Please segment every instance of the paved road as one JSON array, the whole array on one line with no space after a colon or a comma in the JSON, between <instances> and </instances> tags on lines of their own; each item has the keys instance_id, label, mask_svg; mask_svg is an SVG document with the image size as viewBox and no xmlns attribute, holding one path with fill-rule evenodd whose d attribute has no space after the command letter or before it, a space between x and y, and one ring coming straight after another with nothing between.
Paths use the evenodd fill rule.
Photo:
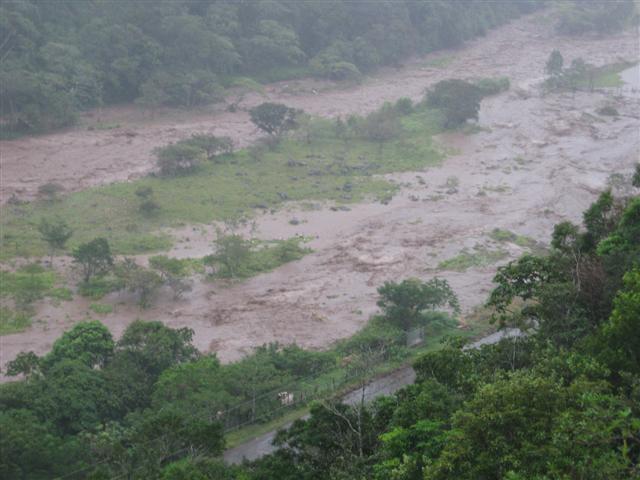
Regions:
<instances>
[{"instance_id":1,"label":"paved road","mask_svg":"<svg viewBox=\"0 0 640 480\"><path fill-rule=\"evenodd\" d=\"M364 401L369 402L380 396L389 395L414 382L416 377L412 367L408 366L376 379L367 385L364 392ZM245 459L253 461L276 450L272 443L277 431L273 430L224 452L224 459L227 463L234 464L240 463ZM502 339L522 335L518 329L507 329L487 336L471 344L467 348L478 348L484 345L496 343ZM347 404L354 405L360 402L362 398L362 389L357 389L343 396L342 401ZM281 428L288 428L292 423L288 423ZM301 418L308 418L307 415Z\"/></svg>"}]
</instances>

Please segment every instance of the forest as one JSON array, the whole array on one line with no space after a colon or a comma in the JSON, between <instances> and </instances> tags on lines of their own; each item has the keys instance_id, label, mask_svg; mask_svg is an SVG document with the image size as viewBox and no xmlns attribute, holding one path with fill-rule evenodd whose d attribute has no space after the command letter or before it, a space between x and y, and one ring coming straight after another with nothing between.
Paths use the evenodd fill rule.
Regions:
<instances>
[{"instance_id":1,"label":"forest","mask_svg":"<svg viewBox=\"0 0 640 480\"><path fill-rule=\"evenodd\" d=\"M462 2L405 0L401 1L354 2L346 1L298 2L294 0L243 0L235 1L165 0L150 2L55 1L13 0L0 6L0 103L4 134L44 131L73 124L81 110L134 101L150 108L163 105L189 107L221 101L225 88L246 84L247 77L259 81L274 81L312 75L337 80L355 80L383 65L399 65L407 56L453 47L513 18L538 8L543 2L536 0L519 0L506 3L470 0Z\"/></svg>"}]
</instances>

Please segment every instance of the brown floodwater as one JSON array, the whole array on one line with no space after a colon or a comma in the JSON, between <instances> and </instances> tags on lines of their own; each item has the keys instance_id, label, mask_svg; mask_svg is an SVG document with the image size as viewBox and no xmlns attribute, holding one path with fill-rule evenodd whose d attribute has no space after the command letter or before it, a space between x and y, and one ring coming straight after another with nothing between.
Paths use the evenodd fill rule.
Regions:
<instances>
[{"instance_id":1,"label":"brown floodwater","mask_svg":"<svg viewBox=\"0 0 640 480\"><path fill-rule=\"evenodd\" d=\"M310 211L292 203L276 213L257 214L251 231L261 239L311 237L312 255L232 286L195 277L193 291L175 302L169 292L162 292L151 309L140 311L129 294L113 294L100 302L114 305L114 313L99 316L117 337L133 319L160 320L173 327L189 326L195 330L195 344L204 351L215 351L224 362L237 359L262 343L276 341L320 349L357 331L375 310L376 290L383 282L413 276L426 279L436 276L447 279L458 294L465 314L485 301L497 266L522 254L526 249L513 243L496 244L488 235L497 227L546 243L555 223L565 220L580 221L582 212L609 184L629 194L631 186L610 176L615 172L629 176L640 155L640 99L634 86L600 92L544 95L539 86L544 64L552 48L560 48L567 62L580 55L596 66L621 59L636 62L640 57L636 30L605 38L558 38L534 15L517 20L458 50L446 53L454 58L445 68L428 67L425 59L414 59L401 69L383 71L357 88L335 89L321 82L283 82L267 87L265 95L247 94L241 104L245 109L268 98L324 116L364 113L405 95L418 99L429 84L448 77L509 76L513 85L509 92L483 100L477 134L452 133L440 136L438 142L455 151L440 166L421 171L386 176L402 187L389 204L367 203L352 205L348 211L333 211L325 203ZM151 148L196 132L224 134L246 143L256 136L245 112L229 113L217 108L205 113L170 112L169 116L137 123L142 115L133 109L103 111L127 125L117 131L76 130L2 143L3 197L15 193L28 198L42 182L57 181L70 190L143 175L151 169ZM90 301L78 297L57 306L47 301L38 306L37 321L29 331L1 337L0 363L4 364L23 349L45 353L63 330L92 315L89 309ZM191 226L171 231L178 240L170 255L196 258L211 252L214 226ZM461 272L438 270L438 263L462 252L481 249L504 250L504 259ZM595 113L603 104L612 104L621 114L616 119ZM55 261L69 276L68 258ZM133 138L121 134L135 129ZM302 223L290 225L293 216Z\"/></svg>"}]
</instances>

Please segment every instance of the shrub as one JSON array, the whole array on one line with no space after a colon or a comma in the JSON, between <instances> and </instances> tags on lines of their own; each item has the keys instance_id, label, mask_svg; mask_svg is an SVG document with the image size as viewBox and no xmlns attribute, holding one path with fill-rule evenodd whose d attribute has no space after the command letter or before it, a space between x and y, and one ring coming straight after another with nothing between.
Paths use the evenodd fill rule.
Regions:
<instances>
[{"instance_id":1,"label":"shrub","mask_svg":"<svg viewBox=\"0 0 640 480\"><path fill-rule=\"evenodd\" d=\"M482 95L485 96L495 95L508 90L510 87L510 80L506 77L499 77L495 78L481 78L473 83L479 88Z\"/></svg>"},{"instance_id":2,"label":"shrub","mask_svg":"<svg viewBox=\"0 0 640 480\"><path fill-rule=\"evenodd\" d=\"M176 176L193 172L199 165L203 156L203 150L195 146L182 144L179 143L166 146L155 150L157 157L157 164L162 175L169 176Z\"/></svg>"}]
</instances>

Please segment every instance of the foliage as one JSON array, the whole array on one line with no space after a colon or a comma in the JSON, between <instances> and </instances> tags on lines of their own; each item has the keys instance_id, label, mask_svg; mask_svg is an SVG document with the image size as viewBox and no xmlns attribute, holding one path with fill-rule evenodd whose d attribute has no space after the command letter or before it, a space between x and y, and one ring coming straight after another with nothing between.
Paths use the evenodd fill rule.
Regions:
<instances>
[{"instance_id":1,"label":"foliage","mask_svg":"<svg viewBox=\"0 0 640 480\"><path fill-rule=\"evenodd\" d=\"M452 128L463 124L469 119L477 119L481 100L483 95L481 89L477 86L463 80L452 79L441 81L435 84L428 93L426 99L427 104L431 107L440 109L443 113L445 118L444 124L445 128Z\"/></svg>"},{"instance_id":2,"label":"foliage","mask_svg":"<svg viewBox=\"0 0 640 480\"><path fill-rule=\"evenodd\" d=\"M498 77L494 78L481 78L473 82L480 90L482 96L487 96L496 95L505 91L509 90L510 86L510 80L506 77Z\"/></svg>"},{"instance_id":3,"label":"foliage","mask_svg":"<svg viewBox=\"0 0 640 480\"><path fill-rule=\"evenodd\" d=\"M348 1L320 2L311 6L283 0L264 2L201 3L184 0L161 2L150 7L144 2L78 2L67 0L56 2L56 7L33 0L22 0L4 4L1 11L0 42L3 61L0 71L0 100L3 112L7 112L6 132L38 132L75 123L78 111L100 105L135 101L152 109L163 105L191 107L218 101L226 78L251 77L275 81L312 73L338 80L355 79L381 65L398 64L408 56L456 46L541 5L539 1L519 1L504 5L482 2L416 2L408 0L364 5Z\"/></svg>"},{"instance_id":4,"label":"foliage","mask_svg":"<svg viewBox=\"0 0 640 480\"><path fill-rule=\"evenodd\" d=\"M459 311L458 299L446 280L435 278L426 282L415 279L404 280L400 283L387 282L377 290L380 296L377 305L382 309L382 313L386 320L406 330L414 326L422 324L426 318L424 315L425 311L432 310L445 305L450 307L455 313Z\"/></svg>"},{"instance_id":5,"label":"foliage","mask_svg":"<svg viewBox=\"0 0 640 480\"><path fill-rule=\"evenodd\" d=\"M113 272L123 288L138 295L138 302L141 308L149 308L154 296L163 283L162 277L157 273L152 270L139 265L129 258L125 258L122 262L116 265Z\"/></svg>"},{"instance_id":6,"label":"foliage","mask_svg":"<svg viewBox=\"0 0 640 480\"><path fill-rule=\"evenodd\" d=\"M508 253L502 249L492 250L481 247L476 247L473 252L470 252L465 250L456 256L445 260L439 263L437 268L443 270L463 271L473 267L481 267L493 264L507 257Z\"/></svg>"},{"instance_id":7,"label":"foliage","mask_svg":"<svg viewBox=\"0 0 640 480\"><path fill-rule=\"evenodd\" d=\"M558 49L554 49L550 55L545 65L545 71L548 75L553 76L557 76L561 74L563 69L564 61L563 57Z\"/></svg>"},{"instance_id":8,"label":"foliage","mask_svg":"<svg viewBox=\"0 0 640 480\"><path fill-rule=\"evenodd\" d=\"M601 34L613 33L622 29L627 25L633 17L635 9L633 0L623 0L612 3L589 2L585 3L574 0L566 3L556 26L556 30L560 33L566 35L580 35L595 32Z\"/></svg>"},{"instance_id":9,"label":"foliage","mask_svg":"<svg viewBox=\"0 0 640 480\"><path fill-rule=\"evenodd\" d=\"M84 283L88 283L92 278L101 276L108 272L113 265L113 259L108 241L103 238L97 238L87 243L82 244L74 250L72 254L75 263L80 264L83 274L83 279Z\"/></svg>"},{"instance_id":10,"label":"foliage","mask_svg":"<svg viewBox=\"0 0 640 480\"><path fill-rule=\"evenodd\" d=\"M265 243L247 240L237 234L224 234L220 233L215 242L215 253L204 258L204 263L215 268L213 275L220 278L246 278L264 272L272 270L285 263L299 259L311 251L301 245L302 239L294 237L290 239Z\"/></svg>"},{"instance_id":11,"label":"foliage","mask_svg":"<svg viewBox=\"0 0 640 480\"><path fill-rule=\"evenodd\" d=\"M176 143L155 150L157 157L157 164L162 175L167 176L176 176L191 173L199 166L203 155L202 149L192 145L181 143Z\"/></svg>"},{"instance_id":12,"label":"foliage","mask_svg":"<svg viewBox=\"0 0 640 480\"><path fill-rule=\"evenodd\" d=\"M297 118L300 114L300 111L282 104L266 102L254 107L249 111L251 120L259 129L272 136L278 137L287 131L297 128Z\"/></svg>"},{"instance_id":13,"label":"foliage","mask_svg":"<svg viewBox=\"0 0 640 480\"><path fill-rule=\"evenodd\" d=\"M91 368L101 368L105 366L113 355L115 345L110 332L104 325L97 321L86 321L77 324L70 330L64 332L62 336L54 342L51 352L44 357L43 366L48 368L64 360L69 360L78 361L86 365Z\"/></svg>"},{"instance_id":14,"label":"foliage","mask_svg":"<svg viewBox=\"0 0 640 480\"><path fill-rule=\"evenodd\" d=\"M51 222L45 219L44 218L38 226L38 230L42 238L48 245L52 253L56 250L60 250L64 249L66 243L72 235L73 232L66 222L60 219L56 219L55 221Z\"/></svg>"}]
</instances>

